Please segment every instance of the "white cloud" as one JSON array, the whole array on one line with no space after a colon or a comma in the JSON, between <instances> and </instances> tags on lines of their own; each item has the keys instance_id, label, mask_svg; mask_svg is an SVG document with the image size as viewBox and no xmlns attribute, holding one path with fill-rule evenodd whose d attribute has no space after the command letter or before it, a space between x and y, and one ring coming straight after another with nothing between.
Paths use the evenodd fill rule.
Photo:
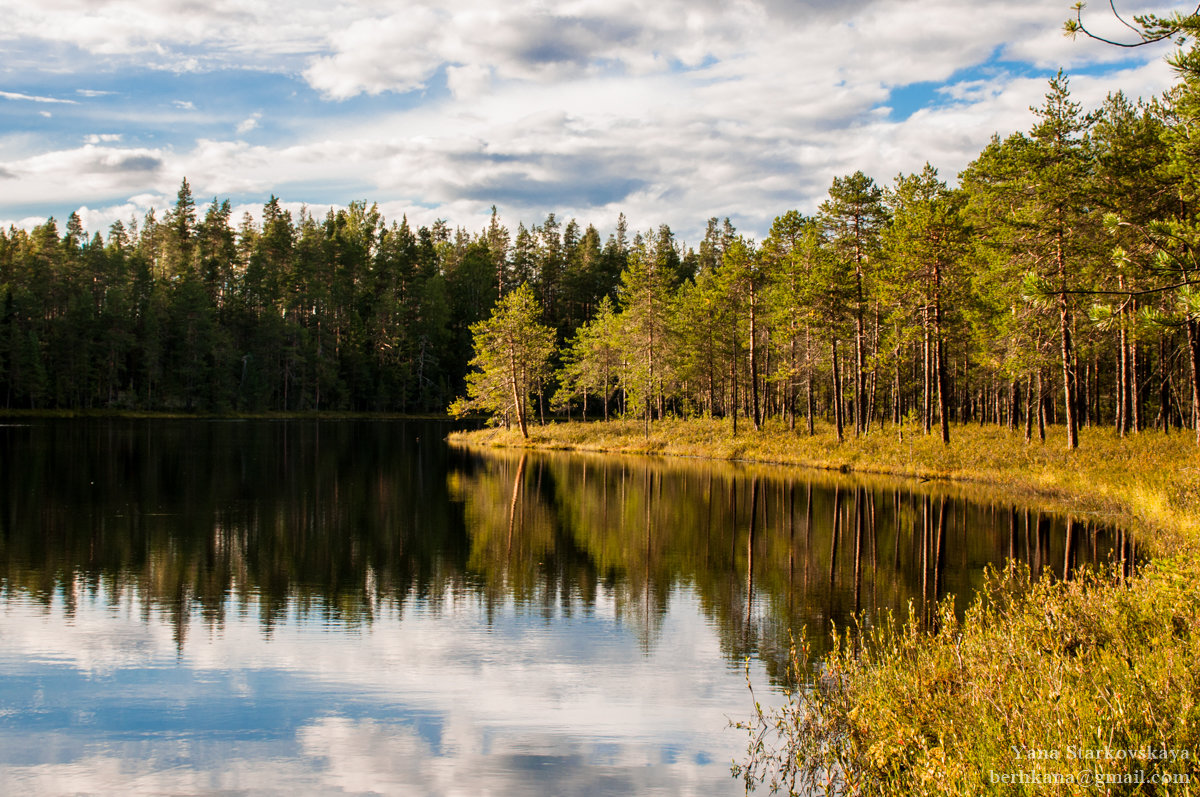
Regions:
<instances>
[{"instance_id":1,"label":"white cloud","mask_svg":"<svg viewBox=\"0 0 1200 797\"><path fill-rule=\"evenodd\" d=\"M26 101L38 103L63 104L76 104L76 101L43 96L30 95L16 92L0 91L0 98L16 101Z\"/></svg>"},{"instance_id":2,"label":"white cloud","mask_svg":"<svg viewBox=\"0 0 1200 797\"><path fill-rule=\"evenodd\" d=\"M251 131L259 127L260 120L263 115L260 113L255 113L244 120L237 125L236 130L237 134L243 134Z\"/></svg>"},{"instance_id":3,"label":"white cloud","mask_svg":"<svg viewBox=\"0 0 1200 797\"><path fill-rule=\"evenodd\" d=\"M550 7L539 0L521 0L501 6L482 0L437 0L417 6L352 0L335 4L302 0L283 14L266 2L163 3L131 13L132 0L95 4L79 0L51 0L16 12L10 37L70 43L85 50L155 68L255 68L299 75L331 103L304 121L288 121L285 106L263 108L278 129L292 134L257 146L215 138L213 119L193 143L153 149L158 167L78 180L72 170L100 155L41 151L0 163L19 179L6 186L9 204L63 200L115 207L136 191L169 192L185 174L202 193L275 193L319 207L330 203L319 186L338 185L397 212L475 227L494 201L510 221L535 221L549 210L606 225L623 209L637 228L667 222L694 241L708 215L731 215L760 235L775 214L792 207L813 211L833 177L861 168L881 181L930 161L951 178L997 133L1029 127L1028 106L1040 104L1046 83L986 66L996 57L1027 61L1047 70L1112 62L1130 53L1060 36L1069 8L1032 0L993 6L946 0L876 0L851 4L664 0L647 7L632 0L575 0ZM1071 83L1077 98L1093 108L1109 87L1124 86L1130 94L1155 95L1173 81L1158 52L1136 51L1145 64ZM891 89L914 83L941 83L967 70L969 77L941 87L936 104L900 122L886 115ZM243 109L217 126L235 139L261 123ZM345 118L345 100L364 95L379 98L370 117ZM409 95L397 111L388 112L388 93ZM176 108L195 111L193 101L176 100Z\"/></svg>"},{"instance_id":4,"label":"white cloud","mask_svg":"<svg viewBox=\"0 0 1200 797\"><path fill-rule=\"evenodd\" d=\"M312 86L331 98L345 99L361 92L376 94L386 91L409 91L422 88L443 60L435 48L441 36L442 21L438 15L423 5L394 15L381 18L367 17L356 21L331 36L334 54L315 58L304 75Z\"/></svg>"},{"instance_id":5,"label":"white cloud","mask_svg":"<svg viewBox=\"0 0 1200 797\"><path fill-rule=\"evenodd\" d=\"M637 618L620 619L620 592L602 588L590 607L572 606L571 617L592 627L582 632L564 619L550 629L537 609L450 591L435 601L378 606L373 623L339 634L335 645L325 622L300 620L294 606L267 636L258 624L258 602L231 598L219 628L195 616L184 621L182 651L170 613L144 604L133 589L122 589L119 596L82 587L69 616L59 602L47 608L11 595L0 618L6 661L56 667L60 701L74 676L94 695L94 683L138 684L141 698L129 711L156 710L155 699L168 700L172 716L183 722L214 693L226 700L232 691L251 705L265 697L298 696L279 740L240 725L236 740L221 736L213 720L240 721L238 711L203 715L215 736L166 734L81 745L79 726L73 729L74 744L55 731L33 730L37 745L55 749L55 762L0 766L0 791L50 794L87 792L195 793L213 790L378 793L472 794L587 793L604 784L625 783L631 793L696 794L737 793L726 762L743 752L744 737L726 728L727 718L750 709L741 668L729 667L715 628L704 616L700 600L687 589L673 591L655 645L641 648ZM376 707L361 718L338 713L338 703ZM404 717L427 717L435 729L433 742ZM180 688L159 699L154 688L163 674ZM757 683L768 679L757 661L751 672ZM765 691L758 696L768 704L779 697Z\"/></svg>"},{"instance_id":6,"label":"white cloud","mask_svg":"<svg viewBox=\"0 0 1200 797\"><path fill-rule=\"evenodd\" d=\"M447 68L447 84L454 97L459 100L475 100L487 94L492 85L492 75L489 67L481 65L471 65L467 66L451 66Z\"/></svg>"}]
</instances>

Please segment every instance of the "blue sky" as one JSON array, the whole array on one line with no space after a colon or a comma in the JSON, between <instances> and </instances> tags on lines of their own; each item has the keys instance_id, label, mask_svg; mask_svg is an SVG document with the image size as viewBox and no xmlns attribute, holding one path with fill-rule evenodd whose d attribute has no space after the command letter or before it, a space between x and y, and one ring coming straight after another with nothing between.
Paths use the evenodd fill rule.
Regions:
<instances>
[{"instance_id":1,"label":"blue sky","mask_svg":"<svg viewBox=\"0 0 1200 797\"><path fill-rule=\"evenodd\" d=\"M762 235L773 217L793 207L812 213L834 177L861 169L883 184L930 161L951 181L993 134L1028 128L1049 76L1062 66L1072 77L1073 94L1092 108L1112 89L1151 98L1172 84L1164 47L1125 51L1060 35L1071 3L871 0L837 3L808 0L663 0L648 8L632 0L406 2L298 0L285 6L252 0L166 0L150 4L119 0L45 0L37 5L0 0L7 25L0 32L0 224L28 226L78 210L90 231L169 205L185 175L201 203L218 196L253 214L273 192L289 206L322 209L358 199L378 202L387 217L482 228L493 203L507 224L539 222L549 211L609 230L622 211L637 229L668 222L683 238L695 241L709 216L730 217L749 234ZM1099 6L1088 19L1098 30L1114 30ZM1124 10L1171 10L1139 3Z\"/></svg>"}]
</instances>

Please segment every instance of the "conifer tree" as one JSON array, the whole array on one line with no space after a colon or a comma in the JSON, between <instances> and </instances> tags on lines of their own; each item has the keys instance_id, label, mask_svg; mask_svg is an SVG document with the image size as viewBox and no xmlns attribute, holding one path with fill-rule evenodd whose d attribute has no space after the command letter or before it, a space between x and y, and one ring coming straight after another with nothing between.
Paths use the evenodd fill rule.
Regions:
<instances>
[{"instance_id":1,"label":"conifer tree","mask_svg":"<svg viewBox=\"0 0 1200 797\"><path fill-rule=\"evenodd\" d=\"M866 408L867 398L866 386L867 342L866 315L872 288L872 273L879 250L879 237L888 220L881 190L871 178L859 171L842 178L835 178L829 190L829 198L820 206L820 217L831 251L844 262L844 270L851 280L850 307L855 323L854 342L855 361L853 401L855 433L866 432L867 422Z\"/></svg>"},{"instance_id":2,"label":"conifer tree","mask_svg":"<svg viewBox=\"0 0 1200 797\"><path fill-rule=\"evenodd\" d=\"M467 395L452 404L450 413L461 416L473 410L482 410L489 413L493 420L514 416L524 437L528 437L527 422L530 398L535 386L543 382L550 375L549 364L555 345L554 330L540 322L542 310L531 288L524 283L503 297L490 317L472 325L475 353L470 365L474 370L467 377Z\"/></svg>"}]
</instances>

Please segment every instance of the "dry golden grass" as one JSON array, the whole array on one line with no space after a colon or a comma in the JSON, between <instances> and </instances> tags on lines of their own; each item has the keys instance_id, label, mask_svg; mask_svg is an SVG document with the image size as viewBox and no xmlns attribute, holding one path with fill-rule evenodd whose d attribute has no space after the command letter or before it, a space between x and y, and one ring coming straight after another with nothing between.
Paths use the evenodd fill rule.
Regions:
<instances>
[{"instance_id":1,"label":"dry golden grass","mask_svg":"<svg viewBox=\"0 0 1200 797\"><path fill-rule=\"evenodd\" d=\"M830 426L820 425L813 436L770 423L758 432L749 427L732 436L728 421L670 420L654 422L647 437L644 423L633 421L555 423L531 428L528 441L518 431L497 428L452 434L450 442L474 446L647 454L765 462L839 471L970 482L991 486L1019 498L1051 503L1058 509L1103 518L1132 527L1153 554L1200 552L1200 452L1190 434L1143 433L1121 439L1109 427L1083 429L1080 449L1067 451L1063 429L1049 428L1046 442L1025 443L1022 433L992 426L965 425L952 427L950 446L914 429L906 429L902 439L894 426L838 442Z\"/></svg>"}]
</instances>

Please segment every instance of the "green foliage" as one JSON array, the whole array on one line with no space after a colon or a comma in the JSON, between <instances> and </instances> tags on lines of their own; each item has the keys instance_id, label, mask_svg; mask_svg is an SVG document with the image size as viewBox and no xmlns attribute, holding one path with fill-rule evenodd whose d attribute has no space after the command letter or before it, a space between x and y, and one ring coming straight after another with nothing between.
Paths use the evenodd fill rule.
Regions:
<instances>
[{"instance_id":1,"label":"green foliage","mask_svg":"<svg viewBox=\"0 0 1200 797\"><path fill-rule=\"evenodd\" d=\"M605 295L600 301L595 316L577 330L563 356L563 365L558 374L559 389L552 404L559 408L568 406L576 396L581 397L581 406L586 419L588 396L597 396L601 399L604 420L608 420L610 399L623 362L620 322L611 299Z\"/></svg>"},{"instance_id":2,"label":"green foliage","mask_svg":"<svg viewBox=\"0 0 1200 797\"><path fill-rule=\"evenodd\" d=\"M506 421L510 416L515 417L522 434L528 437L527 424L530 395L550 377L550 359L554 351L554 334L552 329L540 322L542 310L531 288L524 284L501 299L490 318L471 325L475 354L470 364L475 370L467 375L467 398L457 400L451 407L451 414L461 416L476 410L488 412L494 422Z\"/></svg>"}]
</instances>

